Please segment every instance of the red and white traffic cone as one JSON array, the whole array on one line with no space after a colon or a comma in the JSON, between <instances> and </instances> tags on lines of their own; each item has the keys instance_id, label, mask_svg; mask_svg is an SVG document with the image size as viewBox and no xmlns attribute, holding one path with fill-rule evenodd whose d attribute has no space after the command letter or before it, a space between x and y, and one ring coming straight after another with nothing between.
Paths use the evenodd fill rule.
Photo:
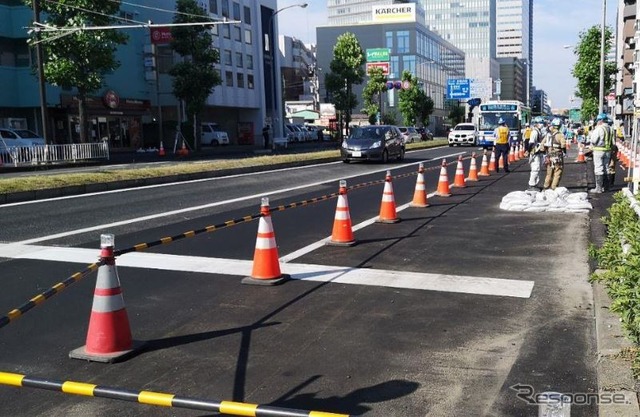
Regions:
<instances>
[{"instance_id":1,"label":"red and white traffic cone","mask_svg":"<svg viewBox=\"0 0 640 417\"><path fill-rule=\"evenodd\" d=\"M353 233L347 196L347 185L346 180L340 180L339 187L339 192L333 227L331 239L328 243L329 245L340 246L351 246L355 245L356 241Z\"/></svg>"},{"instance_id":2,"label":"red and white traffic cone","mask_svg":"<svg viewBox=\"0 0 640 417\"><path fill-rule=\"evenodd\" d=\"M454 178L454 182L452 186L455 187L462 188L466 187L465 181L464 170L463 166L462 155L460 155L458 159L456 170Z\"/></svg>"},{"instance_id":3,"label":"red and white traffic cone","mask_svg":"<svg viewBox=\"0 0 640 417\"><path fill-rule=\"evenodd\" d=\"M487 154L486 149L483 154L483 156L481 164L481 169L479 174L477 175L482 176L490 176L489 167L489 165L487 159Z\"/></svg>"},{"instance_id":4,"label":"red and white traffic cone","mask_svg":"<svg viewBox=\"0 0 640 417\"><path fill-rule=\"evenodd\" d=\"M410 204L411 207L418 207L422 208L430 206L429 205L427 198L426 188L424 176L424 164L420 162L419 166L416 183L413 200Z\"/></svg>"},{"instance_id":5,"label":"red and white traffic cone","mask_svg":"<svg viewBox=\"0 0 640 417\"><path fill-rule=\"evenodd\" d=\"M492 150L490 159L489 164L489 172L495 172L496 170L496 159L495 150Z\"/></svg>"},{"instance_id":6,"label":"red and white traffic cone","mask_svg":"<svg viewBox=\"0 0 640 417\"><path fill-rule=\"evenodd\" d=\"M438 185L437 188L436 195L443 197L448 197L451 195L450 190L447 172L446 165L446 161L444 158L442 162Z\"/></svg>"},{"instance_id":7,"label":"red and white traffic cone","mask_svg":"<svg viewBox=\"0 0 640 417\"><path fill-rule=\"evenodd\" d=\"M273 227L270 214L269 201L268 197L263 197L261 203L261 212L262 216L260 217L254 255L252 272L251 276L243 278L242 284L248 284L268 286L276 285L282 283L291 277L281 273L277 246Z\"/></svg>"},{"instance_id":8,"label":"red and white traffic cone","mask_svg":"<svg viewBox=\"0 0 640 417\"><path fill-rule=\"evenodd\" d=\"M471 181L476 182L474 181L479 181L477 167L476 158L476 154L472 153L470 165L469 175L466 179L466 181Z\"/></svg>"},{"instance_id":9,"label":"red and white traffic cone","mask_svg":"<svg viewBox=\"0 0 640 417\"><path fill-rule=\"evenodd\" d=\"M97 278L88 330L85 345L68 353L71 358L99 362L112 363L124 359L142 346L141 342L133 342L130 327L115 263L114 250L114 235L104 233L101 237L101 252L100 257L104 264L98 268Z\"/></svg>"},{"instance_id":10,"label":"red and white traffic cone","mask_svg":"<svg viewBox=\"0 0 640 417\"><path fill-rule=\"evenodd\" d=\"M381 203L380 214L376 222L383 223L396 223L400 221L400 218L398 218L393 190L391 172L387 171L385 179L385 185L383 190L383 194Z\"/></svg>"}]
</instances>

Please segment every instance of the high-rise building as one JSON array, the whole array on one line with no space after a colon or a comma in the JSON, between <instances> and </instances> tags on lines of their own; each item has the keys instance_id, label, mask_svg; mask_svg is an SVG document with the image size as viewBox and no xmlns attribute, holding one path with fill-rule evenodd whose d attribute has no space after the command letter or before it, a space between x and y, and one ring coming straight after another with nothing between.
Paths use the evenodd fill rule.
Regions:
<instances>
[{"instance_id":1,"label":"high-rise building","mask_svg":"<svg viewBox=\"0 0 640 417\"><path fill-rule=\"evenodd\" d=\"M401 0L327 0L328 21L327 24L331 26L354 24L373 21L371 12L373 6L390 5L404 3L413 3L413 1ZM419 17L422 17L422 11L418 10Z\"/></svg>"},{"instance_id":2,"label":"high-rise building","mask_svg":"<svg viewBox=\"0 0 640 417\"><path fill-rule=\"evenodd\" d=\"M530 89L532 84L533 62L533 0L496 0L496 58L517 58L523 61L525 68L525 75L527 82L527 94L523 101L530 101Z\"/></svg>"}]
</instances>

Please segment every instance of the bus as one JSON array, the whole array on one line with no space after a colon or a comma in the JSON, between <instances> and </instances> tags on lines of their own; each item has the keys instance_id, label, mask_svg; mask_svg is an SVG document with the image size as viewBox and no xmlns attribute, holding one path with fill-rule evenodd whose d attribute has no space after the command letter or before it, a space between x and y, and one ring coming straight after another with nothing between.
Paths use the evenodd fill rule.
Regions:
<instances>
[{"instance_id":1,"label":"bus","mask_svg":"<svg viewBox=\"0 0 640 417\"><path fill-rule=\"evenodd\" d=\"M478 145L486 149L494 146L495 137L494 132L498 125L499 119L503 119L510 130L510 143L520 143L522 139L522 131L525 123L531 123L531 109L519 101L511 100L500 100L498 101L490 101L480 104L480 112L478 141Z\"/></svg>"}]
</instances>

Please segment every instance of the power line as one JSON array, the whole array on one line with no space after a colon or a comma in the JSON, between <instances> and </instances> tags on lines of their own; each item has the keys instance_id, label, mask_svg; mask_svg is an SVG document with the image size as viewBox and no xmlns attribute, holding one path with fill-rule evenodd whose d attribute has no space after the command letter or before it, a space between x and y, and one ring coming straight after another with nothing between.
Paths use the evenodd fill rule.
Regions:
<instances>
[{"instance_id":1,"label":"power line","mask_svg":"<svg viewBox=\"0 0 640 417\"><path fill-rule=\"evenodd\" d=\"M155 7L142 5L128 2L124 1L114 0L109 0L107 1L118 3L150 10L173 14L182 15L190 17L197 17L202 18L202 15L197 15L189 13ZM220 21L226 21L226 18L224 18Z\"/></svg>"},{"instance_id":2,"label":"power line","mask_svg":"<svg viewBox=\"0 0 640 417\"><path fill-rule=\"evenodd\" d=\"M91 14L93 14L118 20L134 23L144 24L145 22L138 21L131 19L125 18L123 17L110 15L92 10L87 9L77 6L70 5L68 4L64 4L58 1L52 0L44 0L48 3L52 3L61 6L82 11Z\"/></svg>"}]
</instances>

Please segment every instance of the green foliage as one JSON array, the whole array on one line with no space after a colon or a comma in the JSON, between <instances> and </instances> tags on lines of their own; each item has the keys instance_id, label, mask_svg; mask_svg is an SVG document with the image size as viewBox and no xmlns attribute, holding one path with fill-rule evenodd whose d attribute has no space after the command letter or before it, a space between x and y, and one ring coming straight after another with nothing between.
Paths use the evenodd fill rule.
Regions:
<instances>
[{"instance_id":1,"label":"green foliage","mask_svg":"<svg viewBox=\"0 0 640 417\"><path fill-rule=\"evenodd\" d=\"M29 41L31 45L40 37L44 56L43 68L46 81L50 84L58 86L68 90L76 88L78 93L81 130L80 135L81 142L87 142L85 108L87 95L102 88L104 76L116 70L121 64L114 58L118 45L126 43L127 35L115 30L77 30L64 33L55 31L47 32L33 32ZM120 0L99 2L88 0L69 0L64 2L39 2L44 18L42 22L48 25L62 28L79 27L108 26L117 22L113 17L118 14L120 7ZM25 0L25 5L33 7L33 0Z\"/></svg>"},{"instance_id":2,"label":"green foliage","mask_svg":"<svg viewBox=\"0 0 640 417\"><path fill-rule=\"evenodd\" d=\"M403 118L405 125L411 126L420 124L427 125L429 116L433 111L434 104L432 99L418 86L418 79L410 71L404 70L402 76L402 81L409 81L410 85L410 89L402 89L399 94L399 108Z\"/></svg>"},{"instance_id":3,"label":"green foliage","mask_svg":"<svg viewBox=\"0 0 640 417\"><path fill-rule=\"evenodd\" d=\"M220 75L213 66L219 63L219 54L212 44L212 37L208 28L201 26L178 26L172 28L173 41L172 46L175 51L183 57L182 62L177 63L169 72L173 77L173 92L176 97L185 101L187 114L193 117L192 125L199 126L196 121L203 109L209 96L213 91L214 87L221 84ZM210 20L203 9L199 7L195 0L178 0L176 8L181 14L177 14L174 18L174 23L186 23L201 22Z\"/></svg>"},{"instance_id":4,"label":"green foliage","mask_svg":"<svg viewBox=\"0 0 640 417\"><path fill-rule=\"evenodd\" d=\"M389 125L398 125L399 123L399 117L398 113L394 110L392 110L382 115L382 124Z\"/></svg>"},{"instance_id":5,"label":"green foliage","mask_svg":"<svg viewBox=\"0 0 640 417\"><path fill-rule=\"evenodd\" d=\"M352 91L353 85L362 83L365 75L364 68L365 58L365 54L356 37L353 33L347 32L338 37L336 44L333 49L333 59L330 64L330 71L325 77L325 83L328 94L330 95L335 106L338 111L342 112L344 122L348 126L351 121L352 110L356 107L358 103L356 95Z\"/></svg>"},{"instance_id":6,"label":"green foliage","mask_svg":"<svg viewBox=\"0 0 640 417\"><path fill-rule=\"evenodd\" d=\"M619 192L615 197L615 203L608 209L609 215L602 221L607 227L607 236L601 248L590 247L590 254L597 262L599 267L606 271L592 276L593 280L603 282L612 300L610 310L620 315L621 324L629 338L635 345L640 345L640 221L637 215L623 195ZM639 369L640 361L636 358L635 368Z\"/></svg>"},{"instance_id":7,"label":"green foliage","mask_svg":"<svg viewBox=\"0 0 640 417\"><path fill-rule=\"evenodd\" d=\"M576 96L582 99L582 103L581 113L584 119L594 118L598 111L600 94L601 30L600 25L596 25L580 33L580 42L574 50L577 59L572 70L572 75L577 79L577 87ZM613 86L613 81L612 77L617 72L616 63L605 62L604 75L604 84L603 88L604 92L610 91ZM605 58L609 53L612 47L613 35L611 29L605 26Z\"/></svg>"},{"instance_id":8,"label":"green foliage","mask_svg":"<svg viewBox=\"0 0 640 417\"><path fill-rule=\"evenodd\" d=\"M465 121L465 107L459 105L457 106L453 106L448 115L448 119L452 126L454 126Z\"/></svg>"},{"instance_id":9,"label":"green foliage","mask_svg":"<svg viewBox=\"0 0 640 417\"><path fill-rule=\"evenodd\" d=\"M364 89L362 94L365 106L363 112L368 115L370 124L374 124L377 120L377 113L382 110L380 105L381 101L381 96L387 89L386 84L387 78L383 73L382 68L374 67L369 72L369 80Z\"/></svg>"}]
</instances>

